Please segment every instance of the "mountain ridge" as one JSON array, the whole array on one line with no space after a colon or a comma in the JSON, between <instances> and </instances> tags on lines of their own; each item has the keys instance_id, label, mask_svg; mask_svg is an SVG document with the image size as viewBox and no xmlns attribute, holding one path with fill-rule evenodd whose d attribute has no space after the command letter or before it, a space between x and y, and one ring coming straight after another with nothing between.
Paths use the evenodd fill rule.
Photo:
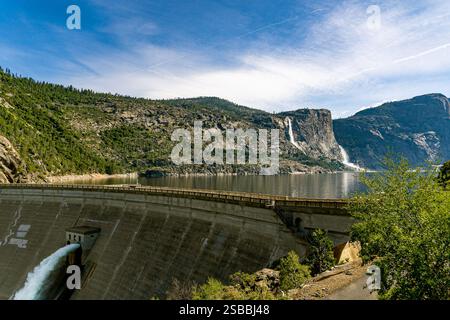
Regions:
<instances>
[{"instance_id":1,"label":"mountain ridge","mask_svg":"<svg viewBox=\"0 0 450 320\"><path fill-rule=\"evenodd\" d=\"M174 143L169 139L175 128L192 129L194 121L201 120L204 128L217 128L221 130L241 128L280 129L281 173L308 172L326 172L350 169L341 162L350 161L371 169L382 169L381 162L390 149L410 160L412 164L422 164L426 159L450 158L450 127L447 121L450 117L450 104L447 97L436 93L419 96L406 100L385 103L379 106L359 111L351 117L333 120L329 109L300 108L296 110L273 113L240 105L217 97L204 97L156 100L100 93L36 81L30 78L18 77L0 69L0 133L17 153L31 181L44 180L46 176L77 174L147 172L161 174L257 174L259 170L258 166L209 165L190 165L176 166L168 159ZM345 159L341 147L345 147L350 159ZM10 163L8 159L5 155L2 162ZM16 180L25 181L22 174Z\"/></svg>"},{"instance_id":2,"label":"mountain ridge","mask_svg":"<svg viewBox=\"0 0 450 320\"><path fill-rule=\"evenodd\" d=\"M409 160L412 165L422 165L428 160L436 162L450 158L450 104L446 95L433 93L418 96L404 100L384 103L380 106L363 110L348 118L334 120L334 128L337 141L347 150L350 155L351 160L365 167L375 169L381 169L383 160L386 155L393 152L398 156L402 156Z\"/></svg>"},{"instance_id":3,"label":"mountain ridge","mask_svg":"<svg viewBox=\"0 0 450 320\"><path fill-rule=\"evenodd\" d=\"M45 180L46 176L95 173L158 172L165 174L183 174L200 173L205 174L228 173L238 174L259 173L259 167L250 165L239 166L227 165L197 165L175 166L170 160L170 151L175 144L170 138L173 131L177 128L192 129L194 121L201 120L204 128L217 128L223 131L228 128L280 129L281 173L302 172L327 172L342 169L338 154L332 159L319 149L309 154L296 149L289 141L289 134L285 116L241 106L220 98L209 97L169 100L154 100L101 93L34 81L33 79L17 77L7 72L0 71L0 135L8 139L20 155L33 181L37 179ZM331 114L320 110L305 113L306 118L297 121L292 114L294 123L302 123L303 130L311 126L310 134L303 134L302 139L307 146L323 138L316 136L326 132L332 132ZM323 132L317 128L327 128ZM299 130L297 124L294 131ZM295 131L296 136L301 134Z\"/></svg>"}]
</instances>

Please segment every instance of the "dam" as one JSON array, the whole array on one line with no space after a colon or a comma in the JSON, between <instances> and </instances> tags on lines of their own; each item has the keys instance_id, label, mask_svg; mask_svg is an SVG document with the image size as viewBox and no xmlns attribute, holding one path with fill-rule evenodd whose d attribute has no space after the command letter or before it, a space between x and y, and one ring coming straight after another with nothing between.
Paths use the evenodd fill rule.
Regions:
<instances>
[{"instance_id":1,"label":"dam","mask_svg":"<svg viewBox=\"0 0 450 320\"><path fill-rule=\"evenodd\" d=\"M320 228L328 231L335 244L346 242L353 220L346 211L346 200L318 200L245 193L163 188L164 187L7 184L0 186L0 299L8 299L23 286L29 272L44 259L67 243L66 230L81 226L87 226L101 230L85 260L89 271L83 276L82 287L71 295L70 299L149 299L153 297L163 298L174 279L203 283L209 276L225 280L236 271L253 272L270 265L291 250L304 256L307 245L305 237L311 229Z\"/></svg>"}]
</instances>

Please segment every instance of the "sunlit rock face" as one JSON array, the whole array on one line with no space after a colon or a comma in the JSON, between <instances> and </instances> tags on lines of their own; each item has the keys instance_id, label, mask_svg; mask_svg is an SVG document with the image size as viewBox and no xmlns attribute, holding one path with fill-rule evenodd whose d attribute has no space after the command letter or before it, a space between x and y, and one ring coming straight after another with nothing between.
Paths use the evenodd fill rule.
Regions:
<instances>
[{"instance_id":1,"label":"sunlit rock face","mask_svg":"<svg viewBox=\"0 0 450 320\"><path fill-rule=\"evenodd\" d=\"M349 118L334 120L334 129L337 141L347 150L351 161L366 167L375 169L382 168L381 162L388 153L405 157L414 165L422 165L426 160L437 161L450 159L450 104L448 98L440 94L429 94L402 101L386 103L378 107L364 110Z\"/></svg>"},{"instance_id":2,"label":"sunlit rock face","mask_svg":"<svg viewBox=\"0 0 450 320\"><path fill-rule=\"evenodd\" d=\"M295 111L285 112L276 115L285 118L284 125L285 139L290 142L291 147L298 149L306 155L313 158L327 158L342 161L342 157L339 146L334 136L332 119L330 111L325 109L300 109Z\"/></svg>"},{"instance_id":3,"label":"sunlit rock face","mask_svg":"<svg viewBox=\"0 0 450 320\"><path fill-rule=\"evenodd\" d=\"M25 179L25 169L22 161L18 153L13 146L9 140L2 136L0 136L0 183L10 183L23 182Z\"/></svg>"}]
</instances>

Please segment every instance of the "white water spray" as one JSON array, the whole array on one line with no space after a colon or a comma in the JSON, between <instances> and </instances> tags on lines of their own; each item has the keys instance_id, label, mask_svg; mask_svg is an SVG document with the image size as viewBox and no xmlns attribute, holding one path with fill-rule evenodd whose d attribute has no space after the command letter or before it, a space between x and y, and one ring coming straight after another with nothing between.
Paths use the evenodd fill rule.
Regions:
<instances>
[{"instance_id":1,"label":"white water spray","mask_svg":"<svg viewBox=\"0 0 450 320\"><path fill-rule=\"evenodd\" d=\"M26 281L22 289L18 290L11 299L14 300L37 300L46 298L41 296L44 289L49 277L54 270L59 266L63 258L81 246L78 244L71 244L66 246L59 249L51 255L43 260L38 266L36 266L32 272L28 273Z\"/></svg>"},{"instance_id":2,"label":"white water spray","mask_svg":"<svg viewBox=\"0 0 450 320\"><path fill-rule=\"evenodd\" d=\"M287 117L288 123L288 130L290 141L296 148L302 151L303 151L300 145L295 141L293 131L291 118Z\"/></svg>"},{"instance_id":3,"label":"white water spray","mask_svg":"<svg viewBox=\"0 0 450 320\"><path fill-rule=\"evenodd\" d=\"M351 162L348 154L344 148L340 145L339 146L343 160L342 162L344 165L357 171L363 171L364 169L359 166L358 165Z\"/></svg>"}]
</instances>

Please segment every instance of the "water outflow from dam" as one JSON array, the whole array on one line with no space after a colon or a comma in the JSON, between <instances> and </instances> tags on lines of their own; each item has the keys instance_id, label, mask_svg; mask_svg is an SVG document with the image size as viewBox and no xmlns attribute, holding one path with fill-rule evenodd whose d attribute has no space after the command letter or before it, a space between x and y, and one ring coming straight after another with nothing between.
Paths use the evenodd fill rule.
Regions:
<instances>
[{"instance_id":1,"label":"water outflow from dam","mask_svg":"<svg viewBox=\"0 0 450 320\"><path fill-rule=\"evenodd\" d=\"M288 130L290 141L296 148L302 151L302 149L300 145L296 142L294 137L292 125L292 120L288 117L287 116L288 126Z\"/></svg>"},{"instance_id":2,"label":"water outflow from dam","mask_svg":"<svg viewBox=\"0 0 450 320\"><path fill-rule=\"evenodd\" d=\"M343 160L342 162L344 165L357 171L363 171L364 169L359 166L358 165L351 162L348 154L344 148L340 145L339 146Z\"/></svg>"},{"instance_id":3,"label":"water outflow from dam","mask_svg":"<svg viewBox=\"0 0 450 320\"><path fill-rule=\"evenodd\" d=\"M48 285L52 280L50 279L52 272L58 268L66 256L80 247L80 244L71 244L57 250L53 254L46 258L28 274L24 286L13 295L10 299L15 300L38 300L47 298L43 294Z\"/></svg>"}]
</instances>

